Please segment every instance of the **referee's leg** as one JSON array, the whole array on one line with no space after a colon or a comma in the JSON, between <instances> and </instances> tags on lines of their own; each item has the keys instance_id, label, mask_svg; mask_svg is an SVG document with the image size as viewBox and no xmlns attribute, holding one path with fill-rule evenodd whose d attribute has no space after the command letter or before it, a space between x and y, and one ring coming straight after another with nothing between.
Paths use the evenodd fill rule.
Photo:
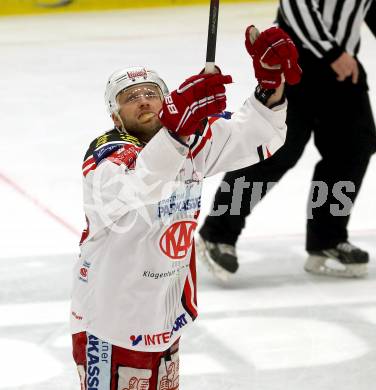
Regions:
<instances>
[{"instance_id":1,"label":"referee's leg","mask_svg":"<svg viewBox=\"0 0 376 390\"><path fill-rule=\"evenodd\" d=\"M320 153L322 158L317 164L314 171L313 180L325 183L328 189L328 199L322 206L312 209L312 218L307 220L307 226L306 249L311 252L336 247L337 244L348 240L347 226L350 218L351 208L339 201L338 197L342 198L339 192L342 181L343 185L341 192L354 204L367 169L370 158L376 147L376 131L366 85L365 74L361 67L361 76L358 85L353 85L349 79L344 82L336 82L336 87L332 87L329 95L321 101L319 126L315 130L315 143ZM339 205L338 212L330 205Z\"/></svg>"}]
</instances>

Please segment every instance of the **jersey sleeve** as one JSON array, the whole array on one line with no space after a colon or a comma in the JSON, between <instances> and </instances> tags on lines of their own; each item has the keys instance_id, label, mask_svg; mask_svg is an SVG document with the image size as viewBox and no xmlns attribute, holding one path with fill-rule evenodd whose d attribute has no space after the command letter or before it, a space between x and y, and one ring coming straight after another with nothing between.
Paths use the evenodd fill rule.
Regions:
<instances>
[{"instance_id":1,"label":"jersey sleeve","mask_svg":"<svg viewBox=\"0 0 376 390\"><path fill-rule=\"evenodd\" d=\"M120 148L116 148L104 158L95 161L95 169L91 169L84 178L84 208L90 222L90 235L103 228L109 226L121 217L134 210L145 212L145 206L156 203L173 192L177 184L176 178L188 154L188 148L173 139L165 129L161 129L144 148L128 143L123 144Z\"/></svg>"},{"instance_id":2,"label":"jersey sleeve","mask_svg":"<svg viewBox=\"0 0 376 390\"><path fill-rule=\"evenodd\" d=\"M209 121L201 141L196 150L196 154L201 153L205 153L205 169L204 176L210 176L220 172L226 172L236 170L259 162L271 156L284 144L287 128L285 121L287 104L286 102L272 110L268 108L251 96L246 101L239 111L233 114L230 119L218 118Z\"/></svg>"}]
</instances>

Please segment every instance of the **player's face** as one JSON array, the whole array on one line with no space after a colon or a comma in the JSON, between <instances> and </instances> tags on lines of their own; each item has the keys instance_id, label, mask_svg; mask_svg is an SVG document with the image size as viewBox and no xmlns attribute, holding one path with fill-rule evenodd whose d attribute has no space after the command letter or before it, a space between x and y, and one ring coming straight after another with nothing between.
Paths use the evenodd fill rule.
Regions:
<instances>
[{"instance_id":1,"label":"player's face","mask_svg":"<svg viewBox=\"0 0 376 390\"><path fill-rule=\"evenodd\" d=\"M147 142L158 132L161 127L161 124L158 117L158 113L162 107L162 98L159 89L155 84L145 83L129 88L122 92L116 97L120 108L119 114L123 122L125 128L127 132L138 137L142 140ZM117 126L121 126L121 124L115 116L113 116L114 121Z\"/></svg>"}]
</instances>

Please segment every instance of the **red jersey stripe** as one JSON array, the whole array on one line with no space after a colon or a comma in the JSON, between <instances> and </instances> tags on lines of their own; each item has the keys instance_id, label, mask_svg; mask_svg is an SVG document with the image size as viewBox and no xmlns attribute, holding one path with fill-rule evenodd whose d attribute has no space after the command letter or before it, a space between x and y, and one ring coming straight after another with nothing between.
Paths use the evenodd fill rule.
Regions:
<instances>
[{"instance_id":1,"label":"red jersey stripe","mask_svg":"<svg viewBox=\"0 0 376 390\"><path fill-rule=\"evenodd\" d=\"M94 163L87 168L83 170L83 174L85 178L86 176L91 170L95 170L97 166L96 163Z\"/></svg>"},{"instance_id":2,"label":"red jersey stripe","mask_svg":"<svg viewBox=\"0 0 376 390\"><path fill-rule=\"evenodd\" d=\"M211 127L209 125L208 130L203 138L196 148L192 151L192 156L194 159L197 155L203 148L207 142L207 141L211 139L212 135Z\"/></svg>"},{"instance_id":3,"label":"red jersey stripe","mask_svg":"<svg viewBox=\"0 0 376 390\"><path fill-rule=\"evenodd\" d=\"M93 163L94 161L95 163L95 161L94 157L91 157L89 158L85 161L84 162L82 166L82 170L83 169L87 166Z\"/></svg>"},{"instance_id":4,"label":"red jersey stripe","mask_svg":"<svg viewBox=\"0 0 376 390\"><path fill-rule=\"evenodd\" d=\"M190 316L191 316L192 320L196 318L198 314L197 309L197 305L196 272L196 265L195 246L193 241L190 263L190 272L189 272L185 282L182 300L183 305Z\"/></svg>"}]
</instances>

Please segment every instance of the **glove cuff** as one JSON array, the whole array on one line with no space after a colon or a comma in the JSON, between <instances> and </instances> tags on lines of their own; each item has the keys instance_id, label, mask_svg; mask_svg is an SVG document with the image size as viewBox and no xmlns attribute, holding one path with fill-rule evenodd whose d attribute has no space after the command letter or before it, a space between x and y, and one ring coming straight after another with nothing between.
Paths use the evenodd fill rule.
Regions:
<instances>
[{"instance_id":1,"label":"glove cuff","mask_svg":"<svg viewBox=\"0 0 376 390\"><path fill-rule=\"evenodd\" d=\"M266 103L270 97L270 96L274 94L276 90L274 89L266 89L261 87L260 84L256 86L254 94L255 98L259 101L264 105L266 105Z\"/></svg>"},{"instance_id":2,"label":"glove cuff","mask_svg":"<svg viewBox=\"0 0 376 390\"><path fill-rule=\"evenodd\" d=\"M172 131L171 131L167 129L170 136L175 139L175 140L181 144L186 147L189 147L189 145L182 140L176 132Z\"/></svg>"}]
</instances>

